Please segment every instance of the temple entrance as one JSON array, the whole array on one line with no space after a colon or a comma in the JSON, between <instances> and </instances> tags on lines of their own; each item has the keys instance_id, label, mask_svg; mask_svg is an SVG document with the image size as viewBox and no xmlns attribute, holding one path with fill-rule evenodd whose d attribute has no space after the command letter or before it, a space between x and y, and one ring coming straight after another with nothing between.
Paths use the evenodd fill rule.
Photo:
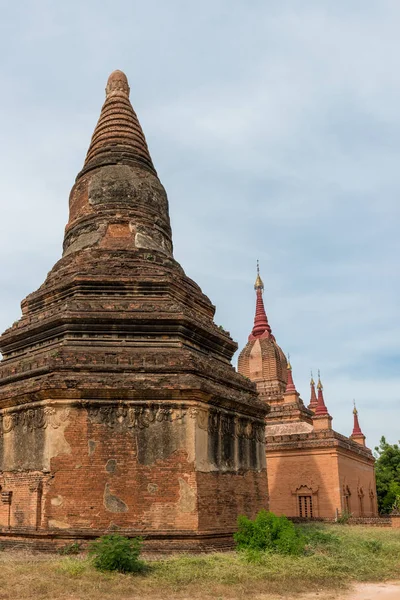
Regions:
<instances>
[{"instance_id":1,"label":"temple entrance","mask_svg":"<svg viewBox=\"0 0 400 600\"><path fill-rule=\"evenodd\" d=\"M311 518L313 517L313 513L312 496L310 495L300 495L298 496L299 508L299 516L303 518Z\"/></svg>"}]
</instances>

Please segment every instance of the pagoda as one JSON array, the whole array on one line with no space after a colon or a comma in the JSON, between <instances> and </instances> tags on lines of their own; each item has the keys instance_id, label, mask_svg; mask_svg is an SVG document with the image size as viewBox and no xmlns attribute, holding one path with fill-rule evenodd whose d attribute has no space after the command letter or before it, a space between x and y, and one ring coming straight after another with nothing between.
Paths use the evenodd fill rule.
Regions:
<instances>
[{"instance_id":1,"label":"pagoda","mask_svg":"<svg viewBox=\"0 0 400 600\"><path fill-rule=\"evenodd\" d=\"M1 543L32 545L41 548L76 540L88 540L114 530L129 536L142 535L153 550L226 547L230 545L238 514L253 516L267 505L265 442L265 417L269 407L258 398L255 385L234 370L230 362L238 344L212 320L216 309L174 258L167 196L155 170L141 126L129 100L130 91L126 75L117 70L108 78L105 101L83 166L71 190L62 257L53 267L42 286L22 301L22 317L0 337L0 393L0 529Z\"/></svg>"},{"instance_id":2,"label":"pagoda","mask_svg":"<svg viewBox=\"0 0 400 600\"><path fill-rule=\"evenodd\" d=\"M360 428L357 409L353 410L354 424L352 433L348 438L332 429L332 418L327 407L319 371L316 392L314 379L311 374L311 397L307 408L294 384L292 366L277 343L268 321L262 296L264 288L257 265L257 276L255 284L256 302L254 325L247 343L239 355L238 370L256 384L260 398L269 408L266 420L266 448L267 470L270 509L275 513L297 518L336 519L341 513L360 518L377 517L377 504L374 459L371 450L366 447L365 437Z\"/></svg>"}]
</instances>

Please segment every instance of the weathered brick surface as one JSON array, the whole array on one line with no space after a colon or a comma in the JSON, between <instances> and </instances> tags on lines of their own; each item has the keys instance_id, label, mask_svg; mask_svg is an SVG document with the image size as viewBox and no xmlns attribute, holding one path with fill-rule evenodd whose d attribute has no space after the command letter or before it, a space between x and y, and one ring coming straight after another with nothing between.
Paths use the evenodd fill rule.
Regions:
<instances>
[{"instance_id":1,"label":"weathered brick surface","mask_svg":"<svg viewBox=\"0 0 400 600\"><path fill-rule=\"evenodd\" d=\"M236 515L265 507L267 496L264 423L267 407L258 398L254 385L236 372L230 363L237 344L213 322L215 307L173 258L167 195L156 174L142 130L129 101L129 87L125 76L117 71L108 79L106 99L85 162L70 193L70 214L65 233L63 256L52 269L41 287L22 302L22 318L0 337L0 443L1 493L9 493L10 505L3 502L0 512L1 533L12 543L25 540L38 546L73 537L85 539L116 529L131 534L144 533L153 549L170 544L181 547L225 545L236 523Z\"/></svg>"}]
</instances>

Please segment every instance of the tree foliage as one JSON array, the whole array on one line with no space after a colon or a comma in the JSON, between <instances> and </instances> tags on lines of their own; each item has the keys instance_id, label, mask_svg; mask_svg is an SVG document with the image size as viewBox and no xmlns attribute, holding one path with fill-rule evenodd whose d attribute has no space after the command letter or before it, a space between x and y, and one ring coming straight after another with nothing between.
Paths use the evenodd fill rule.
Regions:
<instances>
[{"instance_id":1,"label":"tree foliage","mask_svg":"<svg viewBox=\"0 0 400 600\"><path fill-rule=\"evenodd\" d=\"M385 514L390 513L398 497L400 497L400 446L397 444L388 444L384 436L382 436L378 447L375 448L376 464L376 477L378 504L379 512Z\"/></svg>"}]
</instances>

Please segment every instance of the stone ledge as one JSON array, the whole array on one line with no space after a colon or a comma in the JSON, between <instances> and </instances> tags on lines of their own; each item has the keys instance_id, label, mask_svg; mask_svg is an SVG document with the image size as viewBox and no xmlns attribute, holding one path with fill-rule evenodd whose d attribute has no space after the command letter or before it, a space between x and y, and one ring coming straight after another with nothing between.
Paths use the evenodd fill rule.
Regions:
<instances>
[{"instance_id":1,"label":"stone ledge","mask_svg":"<svg viewBox=\"0 0 400 600\"><path fill-rule=\"evenodd\" d=\"M59 547L75 542L80 542L84 550L90 542L103 535L115 533L129 537L143 537L143 553L160 554L167 554L177 552L203 552L228 551L234 548L233 531L205 531L201 532L189 531L164 531L149 533L140 530L130 529L120 529L112 531L94 530L69 530L65 531L43 532L29 528L13 528L9 530L0 530L0 547L7 549L26 549L44 552L56 552Z\"/></svg>"}]
</instances>

